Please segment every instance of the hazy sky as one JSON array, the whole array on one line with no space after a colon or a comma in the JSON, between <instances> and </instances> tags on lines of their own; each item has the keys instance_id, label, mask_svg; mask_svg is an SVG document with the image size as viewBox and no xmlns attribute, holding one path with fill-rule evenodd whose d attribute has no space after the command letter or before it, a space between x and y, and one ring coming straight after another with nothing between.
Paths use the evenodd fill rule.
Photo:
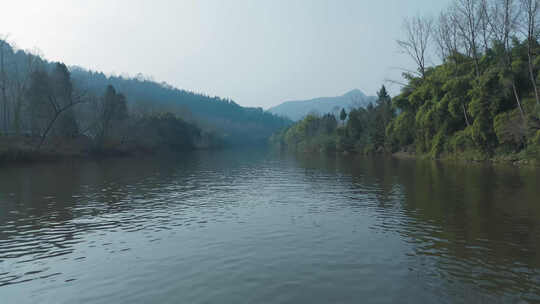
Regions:
<instances>
[{"instance_id":1,"label":"hazy sky","mask_svg":"<svg viewBox=\"0 0 540 304\"><path fill-rule=\"evenodd\" d=\"M449 2L445 0L120 0L34 0L2 0L0 11L0 34L9 34L9 40L24 49L37 47L47 59L63 62L109 73L135 75L139 72L151 76L157 81L165 81L180 88L235 99L240 105L269 107L287 100L340 95L355 87L372 96L387 78L398 79L401 73L395 67L412 67L411 61L399 53L394 41L400 36L403 17L419 14L437 13Z\"/></svg>"}]
</instances>

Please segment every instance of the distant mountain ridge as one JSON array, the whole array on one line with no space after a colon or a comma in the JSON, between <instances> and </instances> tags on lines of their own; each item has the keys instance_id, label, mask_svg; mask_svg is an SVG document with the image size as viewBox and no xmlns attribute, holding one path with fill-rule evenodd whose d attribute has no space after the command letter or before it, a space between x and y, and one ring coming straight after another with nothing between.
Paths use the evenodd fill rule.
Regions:
<instances>
[{"instance_id":1,"label":"distant mountain ridge","mask_svg":"<svg viewBox=\"0 0 540 304\"><path fill-rule=\"evenodd\" d=\"M300 120L310 113L314 112L320 114L333 113L339 111L343 108L347 110L360 107L366 107L371 103L375 102L376 98L377 97L365 95L360 89L354 89L341 96L333 97L321 97L308 100L287 101L269 109L268 110L270 113L286 117L294 121Z\"/></svg>"},{"instance_id":2,"label":"distant mountain ridge","mask_svg":"<svg viewBox=\"0 0 540 304\"><path fill-rule=\"evenodd\" d=\"M159 83L140 76L133 78L118 76L108 76L101 72L94 72L74 65L71 69L71 76L75 81L84 85L84 87L98 96L102 95L107 85L112 85L120 92L126 96L129 108L137 112L159 113L170 112L179 116L186 121L193 123L205 130L214 132L224 139L227 144L243 144L266 143L268 137L278 130L290 124L288 120L273 114L260 108L248 107L242 107L232 100L209 96L180 89L165 83Z\"/></svg>"}]
</instances>

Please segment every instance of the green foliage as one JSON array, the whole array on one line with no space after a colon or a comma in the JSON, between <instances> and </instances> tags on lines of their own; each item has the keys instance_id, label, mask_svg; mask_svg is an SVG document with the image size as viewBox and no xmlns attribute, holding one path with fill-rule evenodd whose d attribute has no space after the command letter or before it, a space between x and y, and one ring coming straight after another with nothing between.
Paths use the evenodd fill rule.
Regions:
<instances>
[{"instance_id":1,"label":"green foliage","mask_svg":"<svg viewBox=\"0 0 540 304\"><path fill-rule=\"evenodd\" d=\"M530 140L527 146L524 151L525 157L529 159L534 159L538 163L540 160L540 130L538 130Z\"/></svg>"},{"instance_id":2,"label":"green foliage","mask_svg":"<svg viewBox=\"0 0 540 304\"><path fill-rule=\"evenodd\" d=\"M472 58L458 53L446 58L443 64L430 69L424 79L408 75L408 85L403 88L401 94L393 98L393 105L400 113L388 126L386 132L389 143L393 150L405 150L413 142L418 152L434 158L439 157L443 154L461 154L474 155L474 158L482 158L500 152L518 152L527 148L529 138L540 128L533 88L528 77L527 54L525 43L514 41L510 67L506 63L508 58L501 45L494 44L494 48L486 52L480 59L481 73L477 76L475 72ZM523 115L520 109L520 104L523 109Z\"/></svg>"},{"instance_id":3,"label":"green foliage","mask_svg":"<svg viewBox=\"0 0 540 304\"><path fill-rule=\"evenodd\" d=\"M501 45L495 43L492 48L479 58L480 71L477 75L473 58L463 54L455 53L445 59L443 64L428 69L423 78L408 74L403 75L407 81L400 94L391 99L384 86L379 90L377 103L364 108L354 109L349 112L346 124L332 133L325 133L325 136L335 136L336 151L347 151L360 153L412 151L434 158L445 157L456 157L479 160L494 157L498 153L520 153L537 158L540 145L540 106L536 101L534 90L529 77L527 48L525 43L514 40L510 57ZM309 117L290 128L285 135L284 144L293 147L299 143L305 148L316 142L319 133L305 131L317 120L313 117ZM535 62L535 74L540 68L540 59ZM539 53L540 49L536 43L534 52Z\"/></svg>"},{"instance_id":4,"label":"green foliage","mask_svg":"<svg viewBox=\"0 0 540 304\"><path fill-rule=\"evenodd\" d=\"M508 150L518 149L522 147L525 143L526 139L526 132L525 125L519 112L517 109L510 111L501 113L495 116L493 125L495 133L500 144L504 146Z\"/></svg>"},{"instance_id":5,"label":"green foliage","mask_svg":"<svg viewBox=\"0 0 540 304\"><path fill-rule=\"evenodd\" d=\"M535 135L531 140L531 144L540 147L540 130L538 130Z\"/></svg>"},{"instance_id":6,"label":"green foliage","mask_svg":"<svg viewBox=\"0 0 540 304\"><path fill-rule=\"evenodd\" d=\"M396 117L396 119L391 122L388 127L386 133L393 151L397 150L400 147L404 147L410 145L414 143L415 135L415 118L414 114L406 110Z\"/></svg>"},{"instance_id":7,"label":"green foliage","mask_svg":"<svg viewBox=\"0 0 540 304\"><path fill-rule=\"evenodd\" d=\"M472 127L469 127L464 130L458 131L453 134L452 135L449 141L449 152L454 153L464 153L462 152L473 150L475 147L474 143L472 139Z\"/></svg>"},{"instance_id":8,"label":"green foliage","mask_svg":"<svg viewBox=\"0 0 540 304\"><path fill-rule=\"evenodd\" d=\"M352 109L348 114L342 109L340 119L344 121L348 115L348 119L344 125L338 128L336 119L333 115L327 114L321 117L309 115L303 120L297 123L284 131L275 134L270 140L275 144L283 145L298 151L344 151L362 153L370 153L386 150L387 136L387 131L388 125L392 122L395 117L395 112L392 106L392 101L383 85L378 94L379 97L375 105L370 104L365 110L364 108Z\"/></svg>"},{"instance_id":9,"label":"green foliage","mask_svg":"<svg viewBox=\"0 0 540 304\"><path fill-rule=\"evenodd\" d=\"M337 127L337 122L336 117L330 114L327 114L321 117L314 115L309 115L303 120L292 126L286 130L274 135L271 140L274 142L278 142L293 149L304 151L335 151L336 143L335 135Z\"/></svg>"},{"instance_id":10,"label":"green foliage","mask_svg":"<svg viewBox=\"0 0 540 304\"><path fill-rule=\"evenodd\" d=\"M433 139L433 142L431 146L430 155L431 157L435 158L439 157L439 156L442 152L447 150L446 147L446 133L444 130L440 130L435 136Z\"/></svg>"}]
</instances>

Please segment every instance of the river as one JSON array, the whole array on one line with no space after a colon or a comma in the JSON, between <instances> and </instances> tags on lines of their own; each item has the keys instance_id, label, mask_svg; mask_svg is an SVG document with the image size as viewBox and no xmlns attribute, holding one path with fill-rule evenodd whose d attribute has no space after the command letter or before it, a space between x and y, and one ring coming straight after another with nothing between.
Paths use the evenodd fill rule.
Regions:
<instances>
[{"instance_id":1,"label":"river","mask_svg":"<svg viewBox=\"0 0 540 304\"><path fill-rule=\"evenodd\" d=\"M378 157L297 155L257 149L200 152L163 157L66 162L0 167L0 303L42 303L524 303L540 301L540 170L503 166L406 160Z\"/></svg>"}]
</instances>

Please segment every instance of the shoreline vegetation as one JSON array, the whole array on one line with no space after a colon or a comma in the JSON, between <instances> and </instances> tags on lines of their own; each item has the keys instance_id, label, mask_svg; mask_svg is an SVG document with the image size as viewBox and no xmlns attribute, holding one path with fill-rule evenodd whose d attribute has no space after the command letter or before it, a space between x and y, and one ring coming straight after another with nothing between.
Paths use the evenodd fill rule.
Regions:
<instances>
[{"instance_id":1,"label":"shoreline vegetation","mask_svg":"<svg viewBox=\"0 0 540 304\"><path fill-rule=\"evenodd\" d=\"M154 154L163 151L188 151L202 149L213 149L232 146L267 144L268 136L292 122L264 111L260 108L242 107L231 100L214 97L178 89L166 83L159 83L140 74L134 77L107 75L74 66L68 67L60 62L49 62L33 52L15 49L8 41L0 39L0 163L35 161L68 158L92 158L113 156Z\"/></svg>"},{"instance_id":2,"label":"shoreline vegetation","mask_svg":"<svg viewBox=\"0 0 540 304\"><path fill-rule=\"evenodd\" d=\"M58 62L51 74L39 70L32 75L31 83L27 93L31 106L31 124L36 130L29 132L19 132L0 134L0 163L13 162L30 162L62 159L67 158L99 158L115 156L142 155L154 154L160 151L184 151L217 148L224 144L217 134L207 133L194 124L186 122L175 114L167 112L163 113L135 115L129 113L125 96L118 92L110 84L106 89L105 93L92 105L91 114L85 113L79 116L89 115L87 123L91 123L84 132L80 129L84 119L78 119L73 109L80 103L79 109L87 105L93 100L75 102L74 98L82 99L87 97L74 97L73 89L67 67ZM52 77L63 79L64 82L57 80L51 82Z\"/></svg>"},{"instance_id":3,"label":"shoreline vegetation","mask_svg":"<svg viewBox=\"0 0 540 304\"><path fill-rule=\"evenodd\" d=\"M274 134L270 140L272 144L300 152L330 152L372 154L389 154L399 157L409 157L445 160L485 161L496 163L505 162L520 165L540 166L540 93L538 89L540 62L540 49L537 20L540 3L531 0L511 1L488 0L484 1L464 0L455 0L436 20L430 17L416 17L404 21L404 40L397 41L399 48L416 63L416 70L403 73L405 81L402 85L400 93L392 98L383 85L379 92L377 101L365 108L342 110L340 115L309 115L297 123ZM428 66L426 57L435 53L439 54L441 61L438 65Z\"/></svg>"},{"instance_id":4,"label":"shoreline vegetation","mask_svg":"<svg viewBox=\"0 0 540 304\"><path fill-rule=\"evenodd\" d=\"M122 157L145 156L174 152L184 152L196 150L218 149L224 147L219 145L217 139L213 138L209 135L198 135L195 142L188 143L182 146L177 146L172 142L152 143L134 140L120 142L116 141L109 141L103 146L97 146L93 140L85 136L81 136L74 138L53 138L46 144L37 149L41 138L30 136L0 136L0 165L8 163L23 163L53 161L76 159L86 159L90 160L114 157Z\"/></svg>"}]
</instances>

